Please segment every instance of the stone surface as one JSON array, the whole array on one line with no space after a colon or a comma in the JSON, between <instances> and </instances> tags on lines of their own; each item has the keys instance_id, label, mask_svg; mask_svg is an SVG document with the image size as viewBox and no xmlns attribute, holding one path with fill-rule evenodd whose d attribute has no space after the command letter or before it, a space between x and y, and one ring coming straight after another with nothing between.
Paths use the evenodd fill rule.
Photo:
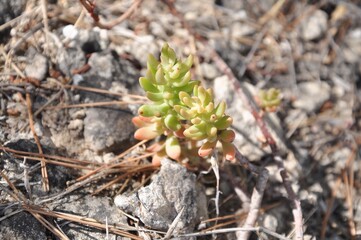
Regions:
<instances>
[{"instance_id":1,"label":"stone surface","mask_svg":"<svg viewBox=\"0 0 361 240\"><path fill-rule=\"evenodd\" d=\"M311 16L303 21L301 25L301 35L302 37L305 41L316 40L322 37L322 35L326 32L327 28L327 20L328 18L327 13L321 10L316 10Z\"/></svg>"},{"instance_id":2,"label":"stone surface","mask_svg":"<svg viewBox=\"0 0 361 240\"><path fill-rule=\"evenodd\" d=\"M25 0L1 0L0 3L0 25L1 25L13 19L21 14L25 7L25 5L27 1ZM0 31L0 42L4 40L3 38L4 38L8 35L9 29L10 28L8 28L3 31Z\"/></svg>"},{"instance_id":3,"label":"stone surface","mask_svg":"<svg viewBox=\"0 0 361 240\"><path fill-rule=\"evenodd\" d=\"M45 233L46 231L45 227L39 222L30 214L26 212L21 212L6 219L1 221L0 228L0 239L5 240L44 240L48 239Z\"/></svg>"},{"instance_id":4,"label":"stone surface","mask_svg":"<svg viewBox=\"0 0 361 240\"><path fill-rule=\"evenodd\" d=\"M25 73L27 77L34 78L38 80L44 80L47 74L49 65L48 59L43 55L39 53L35 53L34 56L29 59L30 60L27 65L25 69Z\"/></svg>"},{"instance_id":5,"label":"stone surface","mask_svg":"<svg viewBox=\"0 0 361 240\"><path fill-rule=\"evenodd\" d=\"M67 187L66 182L71 180L71 172L69 169L62 166L52 164L48 164L47 167L48 176L49 176L50 193L56 193L61 191ZM24 159L20 159L16 158L9 154L1 157L0 160L3 164L2 168L6 171L5 172L11 180L17 183L24 183L24 169L22 166ZM43 196L48 194L43 191L41 183L42 180L40 166L41 165L35 166L40 162L36 161L27 160L26 164L31 170L29 174L29 182L37 184L31 186L32 197L36 197ZM5 143L5 147L20 151L31 152L38 153L38 149L36 143L32 140L23 139L19 139ZM55 155L59 155L59 153L51 147L43 144L42 147L44 154ZM19 189L27 196L29 195L27 191L23 188Z\"/></svg>"},{"instance_id":6,"label":"stone surface","mask_svg":"<svg viewBox=\"0 0 361 240\"><path fill-rule=\"evenodd\" d=\"M86 63L86 60L84 52L78 47L73 47L75 48L70 48L62 49L58 52L57 56L57 60L58 66L61 72L67 76L72 76L72 71L81 67Z\"/></svg>"},{"instance_id":7,"label":"stone surface","mask_svg":"<svg viewBox=\"0 0 361 240\"><path fill-rule=\"evenodd\" d=\"M133 136L132 136L135 130L134 126L131 121L132 114L123 110L113 109L105 109L91 108L87 110L87 115L84 121L84 139L86 144L94 151L99 152L108 151L112 149L120 151L123 149L127 148Z\"/></svg>"},{"instance_id":8,"label":"stone surface","mask_svg":"<svg viewBox=\"0 0 361 240\"><path fill-rule=\"evenodd\" d=\"M115 198L115 203L119 208L136 216L147 226L152 228L166 231L184 206L184 211L175 229L174 233L184 233L193 231L196 225L202 219L206 218L207 214L207 207L206 198L204 192L197 186L196 177L193 173L189 173L185 168L177 163L163 158L160 172L154 176L150 185L142 188L136 193L128 197L121 194Z\"/></svg>"},{"instance_id":9,"label":"stone surface","mask_svg":"<svg viewBox=\"0 0 361 240\"><path fill-rule=\"evenodd\" d=\"M308 82L300 83L298 86L299 91L297 100L293 102L293 106L304 110L307 112L313 112L319 108L320 108L323 103L330 98L330 87L327 83L323 82L319 82L311 81L313 82Z\"/></svg>"},{"instance_id":10,"label":"stone surface","mask_svg":"<svg viewBox=\"0 0 361 240\"><path fill-rule=\"evenodd\" d=\"M99 222L105 223L107 218L108 225L117 224L122 224L127 225L126 219L112 202L110 198L106 197L92 196L88 194L84 196L78 196L74 195L64 198L61 203L56 206L54 210L57 211L67 212L68 213L95 219ZM70 223L66 225L62 228L66 235L71 239L93 240L96 239L106 239L106 233L93 228L89 231L88 227ZM115 239L115 235L109 233L109 239Z\"/></svg>"}]
</instances>

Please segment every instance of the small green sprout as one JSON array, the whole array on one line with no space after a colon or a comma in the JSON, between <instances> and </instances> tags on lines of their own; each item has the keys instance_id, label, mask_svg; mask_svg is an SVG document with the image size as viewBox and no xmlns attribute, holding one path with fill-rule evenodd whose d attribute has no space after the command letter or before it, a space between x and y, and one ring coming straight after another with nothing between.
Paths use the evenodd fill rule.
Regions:
<instances>
[{"instance_id":1,"label":"small green sprout","mask_svg":"<svg viewBox=\"0 0 361 240\"><path fill-rule=\"evenodd\" d=\"M264 110L268 111L269 112L274 112L280 104L281 102L280 90L279 89L271 88L266 91L267 90L260 90L258 98L257 98L259 106Z\"/></svg>"},{"instance_id":2,"label":"small green sprout","mask_svg":"<svg viewBox=\"0 0 361 240\"><path fill-rule=\"evenodd\" d=\"M153 148L163 157L165 154L174 159L181 159L182 148L187 146L186 142L194 142L203 141L198 150L199 157L206 157L210 155L216 147L218 142L221 143L224 155L227 160L233 160L235 156L235 149L232 143L235 137L235 133L228 129L232 123L232 118L225 114L227 104L223 101L215 105L212 90L199 86L200 82L195 80L191 80L191 69L193 62L193 56L191 55L185 60L178 59L173 49L165 44L161 51L160 62L151 55L148 56L146 76L139 79L141 87L145 90L147 98L153 102L142 106L138 110L139 116L133 117L133 123L139 128L135 133L135 138L139 140L152 139L163 135L166 136L165 142L159 142L157 146Z\"/></svg>"}]
</instances>

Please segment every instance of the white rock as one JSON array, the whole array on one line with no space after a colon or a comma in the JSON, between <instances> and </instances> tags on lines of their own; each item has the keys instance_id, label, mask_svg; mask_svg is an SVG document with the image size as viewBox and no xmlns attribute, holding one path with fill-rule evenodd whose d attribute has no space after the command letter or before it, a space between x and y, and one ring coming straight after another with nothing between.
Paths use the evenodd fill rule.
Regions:
<instances>
[{"instance_id":1,"label":"white rock","mask_svg":"<svg viewBox=\"0 0 361 240\"><path fill-rule=\"evenodd\" d=\"M315 82L305 82L298 85L299 92L299 96L297 100L293 102L293 106L304 110L310 113L313 112L323 105L323 103L330 98L330 93L331 89L329 85L327 83L323 82L317 82L313 81Z\"/></svg>"},{"instance_id":2,"label":"white rock","mask_svg":"<svg viewBox=\"0 0 361 240\"><path fill-rule=\"evenodd\" d=\"M74 25L68 25L63 28L62 32L64 36L70 39L74 39L78 35L78 31Z\"/></svg>"},{"instance_id":3,"label":"white rock","mask_svg":"<svg viewBox=\"0 0 361 240\"><path fill-rule=\"evenodd\" d=\"M202 63L201 65L202 73L205 78L213 80L213 79L217 77L218 73L218 72L215 66L211 64L207 63Z\"/></svg>"},{"instance_id":4,"label":"white rock","mask_svg":"<svg viewBox=\"0 0 361 240\"><path fill-rule=\"evenodd\" d=\"M302 22L301 29L301 34L302 38L306 41L315 40L321 38L324 33L326 32L327 28L327 17L328 19L327 13L321 10L316 10L313 15L306 19Z\"/></svg>"}]
</instances>

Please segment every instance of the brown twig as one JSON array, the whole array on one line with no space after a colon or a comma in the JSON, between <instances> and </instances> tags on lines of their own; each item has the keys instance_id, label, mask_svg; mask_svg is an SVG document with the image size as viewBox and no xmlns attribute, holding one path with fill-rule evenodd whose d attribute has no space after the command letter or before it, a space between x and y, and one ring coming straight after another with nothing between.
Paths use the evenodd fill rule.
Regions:
<instances>
[{"instance_id":1,"label":"brown twig","mask_svg":"<svg viewBox=\"0 0 361 240\"><path fill-rule=\"evenodd\" d=\"M84 103L68 105L62 105L45 107L44 109L47 110L56 110L63 109L76 108L95 107L105 106L118 105L138 104L141 104L145 102L143 101L104 101L106 102L102 102Z\"/></svg>"},{"instance_id":2,"label":"brown twig","mask_svg":"<svg viewBox=\"0 0 361 240\"><path fill-rule=\"evenodd\" d=\"M30 93L26 93L26 100L28 112L29 124L34 138L38 148L39 153L42 154L43 154L43 152L40 141L37 135L35 130L33 116L32 109L32 105ZM45 158L42 157L41 164L41 170L42 178L43 190L46 192L50 191L49 190L49 181L46 167Z\"/></svg>"},{"instance_id":3,"label":"brown twig","mask_svg":"<svg viewBox=\"0 0 361 240\"><path fill-rule=\"evenodd\" d=\"M139 6L141 4L142 0L135 0L132 4L127 10L127 11L117 18L111 21L106 23L102 23L100 20L99 16L95 11L96 7L94 3L89 1L90 0L79 0L80 2L88 12L94 20L94 24L100 28L107 29L111 29L125 20L130 17Z\"/></svg>"},{"instance_id":4,"label":"brown twig","mask_svg":"<svg viewBox=\"0 0 361 240\"><path fill-rule=\"evenodd\" d=\"M31 158L32 156L35 157L39 157L43 158L54 159L58 161L66 162L71 163L76 163L80 165L89 165L98 166L103 164L86 160L80 160L72 158L57 156L53 155L43 154L36 153L23 151L11 149L6 147L0 146L0 150L4 151L5 152L9 152L15 154L19 157L24 158L24 157Z\"/></svg>"}]
</instances>

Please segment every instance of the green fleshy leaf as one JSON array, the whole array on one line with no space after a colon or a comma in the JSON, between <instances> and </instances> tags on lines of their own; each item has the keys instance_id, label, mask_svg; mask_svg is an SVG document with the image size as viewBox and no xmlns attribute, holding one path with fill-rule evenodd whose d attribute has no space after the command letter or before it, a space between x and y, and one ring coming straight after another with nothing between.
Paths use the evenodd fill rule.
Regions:
<instances>
[{"instance_id":1,"label":"green fleshy leaf","mask_svg":"<svg viewBox=\"0 0 361 240\"><path fill-rule=\"evenodd\" d=\"M139 82L141 86L145 91L154 92L154 93L158 92L158 89L152 84L150 80L144 77L140 77L139 80Z\"/></svg>"},{"instance_id":2,"label":"green fleshy leaf","mask_svg":"<svg viewBox=\"0 0 361 240\"><path fill-rule=\"evenodd\" d=\"M158 102L163 100L164 99L163 94L164 93L157 92L159 93L147 92L146 93L146 97L150 100L154 102Z\"/></svg>"},{"instance_id":3,"label":"green fleshy leaf","mask_svg":"<svg viewBox=\"0 0 361 240\"><path fill-rule=\"evenodd\" d=\"M223 101L219 103L215 110L215 113L218 118L222 117L224 114L226 109L226 105L225 101Z\"/></svg>"},{"instance_id":4,"label":"green fleshy leaf","mask_svg":"<svg viewBox=\"0 0 361 240\"><path fill-rule=\"evenodd\" d=\"M233 119L231 117L227 116L223 116L223 117L217 120L214 124L214 125L218 130L222 130L226 129L232 125Z\"/></svg>"},{"instance_id":5,"label":"green fleshy leaf","mask_svg":"<svg viewBox=\"0 0 361 240\"><path fill-rule=\"evenodd\" d=\"M201 81L192 80L194 81L189 81L188 84L185 85L181 87L174 87L175 92L179 92L183 91L187 93L189 93L193 91L193 87L194 89L200 82Z\"/></svg>"},{"instance_id":6,"label":"green fleshy leaf","mask_svg":"<svg viewBox=\"0 0 361 240\"><path fill-rule=\"evenodd\" d=\"M188 68L189 69L192 67L194 58L193 55L189 55L185 61L184 63Z\"/></svg>"},{"instance_id":7,"label":"green fleshy leaf","mask_svg":"<svg viewBox=\"0 0 361 240\"><path fill-rule=\"evenodd\" d=\"M166 103L162 103L164 104L155 104L149 105L151 104L146 104L140 107L138 111L139 115L141 115L145 117L151 117L153 116L158 117L163 116L167 113L170 108Z\"/></svg>"},{"instance_id":8,"label":"green fleshy leaf","mask_svg":"<svg viewBox=\"0 0 361 240\"><path fill-rule=\"evenodd\" d=\"M176 82L175 82L172 84L176 87L181 87L187 85L191 78L191 73L189 70L181 79L180 81Z\"/></svg>"},{"instance_id":9,"label":"green fleshy leaf","mask_svg":"<svg viewBox=\"0 0 361 240\"><path fill-rule=\"evenodd\" d=\"M163 70L164 69L160 68L156 71L155 78L155 80L158 85L163 85L167 83L166 79L165 79Z\"/></svg>"},{"instance_id":10,"label":"green fleshy leaf","mask_svg":"<svg viewBox=\"0 0 361 240\"><path fill-rule=\"evenodd\" d=\"M165 117L164 122L165 126L169 129L173 131L179 131L177 130L181 129L181 125L178 119L175 115L169 114Z\"/></svg>"},{"instance_id":11,"label":"green fleshy leaf","mask_svg":"<svg viewBox=\"0 0 361 240\"><path fill-rule=\"evenodd\" d=\"M206 134L207 132L208 137L215 137L217 134L217 128L211 125L207 125L206 130Z\"/></svg>"},{"instance_id":12,"label":"green fleshy leaf","mask_svg":"<svg viewBox=\"0 0 361 240\"><path fill-rule=\"evenodd\" d=\"M156 73L159 63L153 55L149 54L148 57L147 63L147 67L153 74L154 75Z\"/></svg>"}]
</instances>

